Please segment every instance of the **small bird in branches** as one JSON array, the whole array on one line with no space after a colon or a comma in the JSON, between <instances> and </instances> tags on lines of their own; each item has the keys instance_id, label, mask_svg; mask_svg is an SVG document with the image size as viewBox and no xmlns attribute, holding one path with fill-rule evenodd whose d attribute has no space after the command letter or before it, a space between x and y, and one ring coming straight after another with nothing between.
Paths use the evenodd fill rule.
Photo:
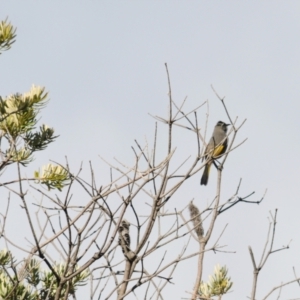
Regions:
<instances>
[{"instance_id":1,"label":"small bird in branches","mask_svg":"<svg viewBox=\"0 0 300 300\"><path fill-rule=\"evenodd\" d=\"M134 254L130 249L130 238L129 229L130 223L125 219L123 219L118 229L119 234L119 238L118 243L121 247L123 253L126 258L131 259L134 255Z\"/></svg>"},{"instance_id":2,"label":"small bird in branches","mask_svg":"<svg viewBox=\"0 0 300 300\"><path fill-rule=\"evenodd\" d=\"M226 152L227 147L228 143L227 134L227 127L231 124L227 124L221 121L219 121L216 125L214 129L213 134L205 150L204 157L206 160L206 164L201 180L201 185L207 185L209 176L209 172L214 159L216 159Z\"/></svg>"}]
</instances>

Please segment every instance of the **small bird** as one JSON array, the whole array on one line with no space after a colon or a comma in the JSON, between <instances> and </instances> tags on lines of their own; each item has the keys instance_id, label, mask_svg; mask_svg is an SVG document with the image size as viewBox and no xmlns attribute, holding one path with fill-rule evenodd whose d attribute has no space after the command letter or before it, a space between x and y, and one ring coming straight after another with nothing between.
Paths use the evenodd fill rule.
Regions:
<instances>
[{"instance_id":1,"label":"small bird","mask_svg":"<svg viewBox=\"0 0 300 300\"><path fill-rule=\"evenodd\" d=\"M118 229L119 235L119 236L118 244L121 246L123 254L127 257L129 252L131 252L130 247L130 241L129 228L130 224L127 220L123 219Z\"/></svg>"},{"instance_id":2,"label":"small bird","mask_svg":"<svg viewBox=\"0 0 300 300\"><path fill-rule=\"evenodd\" d=\"M227 134L227 127L231 124L227 124L221 121L219 121L216 125L214 129L213 134L205 150L204 157L206 160L206 164L201 180L200 184L203 185L207 185L210 169L214 159L218 158L219 157L226 152L227 147L228 143Z\"/></svg>"}]
</instances>

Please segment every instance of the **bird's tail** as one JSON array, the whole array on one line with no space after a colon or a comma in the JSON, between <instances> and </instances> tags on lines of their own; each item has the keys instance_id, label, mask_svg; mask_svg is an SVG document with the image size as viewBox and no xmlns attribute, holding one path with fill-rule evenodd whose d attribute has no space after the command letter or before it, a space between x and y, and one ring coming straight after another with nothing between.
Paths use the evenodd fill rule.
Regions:
<instances>
[{"instance_id":1,"label":"bird's tail","mask_svg":"<svg viewBox=\"0 0 300 300\"><path fill-rule=\"evenodd\" d=\"M207 185L209 176L210 168L211 166L211 162L208 162L205 167L203 174L201 178L201 180L200 184L203 185Z\"/></svg>"}]
</instances>

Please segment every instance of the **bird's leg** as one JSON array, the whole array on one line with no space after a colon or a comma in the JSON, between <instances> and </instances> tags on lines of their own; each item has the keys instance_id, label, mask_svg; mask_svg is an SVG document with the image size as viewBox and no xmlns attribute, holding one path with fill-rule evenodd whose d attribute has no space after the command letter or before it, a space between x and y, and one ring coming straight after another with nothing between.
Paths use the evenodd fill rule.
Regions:
<instances>
[{"instance_id":1,"label":"bird's leg","mask_svg":"<svg viewBox=\"0 0 300 300\"><path fill-rule=\"evenodd\" d=\"M223 167L219 161L215 159L213 161L214 166L219 170L222 170L223 168Z\"/></svg>"}]
</instances>

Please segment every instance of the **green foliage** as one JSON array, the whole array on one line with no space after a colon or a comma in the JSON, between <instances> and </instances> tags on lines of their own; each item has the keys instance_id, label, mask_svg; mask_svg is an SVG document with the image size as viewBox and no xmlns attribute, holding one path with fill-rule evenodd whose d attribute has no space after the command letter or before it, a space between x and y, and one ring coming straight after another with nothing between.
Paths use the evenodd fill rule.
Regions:
<instances>
[{"instance_id":1,"label":"green foliage","mask_svg":"<svg viewBox=\"0 0 300 300\"><path fill-rule=\"evenodd\" d=\"M57 136L54 136L54 130L45 125L40 126L39 130L36 130L39 112L47 104L48 98L48 94L43 87L33 85L29 92L22 94L17 93L4 98L0 97L0 172L7 166L16 162L25 166L32 161L34 152L44 150L49 144L55 140ZM69 270L64 263L53 266L52 270L42 270L39 262L35 259L29 259L21 266L15 260L10 252L5 249L0 251L0 299L15 300L50 300L54 299L61 280L60 279L75 272L78 268L77 266ZM49 164L40 172L34 172L35 179L39 182L46 185L50 189L56 189L61 190L69 181L69 174L67 170L60 166ZM16 30L12 25L5 20L0 22L0 52L10 49L11 45L15 42ZM74 295L77 287L86 284L90 272L86 270L80 273L75 276L63 286L60 295L60 299L67 299L70 295ZM23 179L19 177L20 182Z\"/></svg>"},{"instance_id":2,"label":"green foliage","mask_svg":"<svg viewBox=\"0 0 300 300\"><path fill-rule=\"evenodd\" d=\"M14 270L15 261L10 252L5 249L0 251L0 299L11 299L37 300L37 293L28 285L25 286L23 282L18 282L15 272L8 273L9 268Z\"/></svg>"},{"instance_id":3,"label":"green foliage","mask_svg":"<svg viewBox=\"0 0 300 300\"><path fill-rule=\"evenodd\" d=\"M44 271L42 277L41 275L42 281L42 295L47 296L48 296L48 299L54 299L55 293L58 288L57 282L55 277L53 273L50 271ZM86 285L89 275L90 275L88 270L85 270L77 275L63 287L61 295L65 295L68 290L68 295L74 295L76 290L80 286ZM59 264L55 266L54 265L54 269L59 276L61 276L67 273L65 264ZM75 268L75 272L76 270L78 268ZM42 299L44 299L43 296Z\"/></svg>"},{"instance_id":4,"label":"green foliage","mask_svg":"<svg viewBox=\"0 0 300 300\"><path fill-rule=\"evenodd\" d=\"M57 279L51 270L41 270L40 264L37 260L32 259L26 263L17 270L16 269L14 260L9 251L3 249L0 253L0 299L15 300L15 299L22 300L53 300L58 287ZM89 276L89 271L86 270L73 277L71 281L62 288L61 297L64 300L67 293L69 297L74 294L78 287L86 284ZM57 275L61 278L67 274L65 264L61 263L56 265L53 267ZM77 267L72 271L77 271ZM23 278L21 274L24 274Z\"/></svg>"},{"instance_id":5,"label":"green foliage","mask_svg":"<svg viewBox=\"0 0 300 300\"><path fill-rule=\"evenodd\" d=\"M27 275L26 277L28 284L33 285L31 286L37 287L41 280L40 279L40 269L38 261L34 259L32 259L26 266L26 271Z\"/></svg>"},{"instance_id":6,"label":"green foliage","mask_svg":"<svg viewBox=\"0 0 300 300\"><path fill-rule=\"evenodd\" d=\"M40 126L39 130L35 132L35 127L38 121L38 115L41 109L46 105L48 94L43 87L35 86L33 85L29 92L22 94L16 94L0 99L0 134L1 140L6 140L5 146L7 146L5 150L0 149L5 158L0 166L0 169L12 163L18 162L25 166L33 160L33 153L37 151L43 150L58 137L54 135L54 130L45 125Z\"/></svg>"},{"instance_id":7,"label":"green foliage","mask_svg":"<svg viewBox=\"0 0 300 300\"><path fill-rule=\"evenodd\" d=\"M43 87L33 85L28 93L21 94L17 93L4 98L0 97L0 155L2 159L0 163L0 171L7 166L13 163L19 163L25 166L33 160L33 153L44 149L58 137L54 135L54 129L44 125L40 126L39 130L35 130L38 120L38 115L41 109L44 108L48 100L48 94ZM35 172L35 178L43 184L46 184L49 189L55 188L61 190L68 180L67 172L60 167L48 165L46 169L43 170L43 174L40 176L39 172ZM16 29L6 20L0 22L0 51L8 50L15 40L16 34Z\"/></svg>"},{"instance_id":8,"label":"green foliage","mask_svg":"<svg viewBox=\"0 0 300 300\"><path fill-rule=\"evenodd\" d=\"M8 266L11 262L12 260L11 253L5 249L4 249L0 251L0 265L3 266Z\"/></svg>"},{"instance_id":9,"label":"green foliage","mask_svg":"<svg viewBox=\"0 0 300 300\"><path fill-rule=\"evenodd\" d=\"M31 286L26 286L22 283L19 283L13 278L10 279L3 271L0 271L0 299L4 299L11 300L15 299L22 300L38 300L38 294L29 287Z\"/></svg>"},{"instance_id":10,"label":"green foliage","mask_svg":"<svg viewBox=\"0 0 300 300\"><path fill-rule=\"evenodd\" d=\"M44 166L41 173L39 171L35 171L34 176L37 181L47 186L49 190L52 189L57 189L61 191L62 188L68 184L70 179L69 172L64 168L58 165L49 164L45 166Z\"/></svg>"},{"instance_id":11,"label":"green foliage","mask_svg":"<svg viewBox=\"0 0 300 300\"><path fill-rule=\"evenodd\" d=\"M1 99L0 106L0 130L2 130L3 134L7 135L15 140L19 136L27 133L34 129L37 122L37 116L41 108L42 108L46 105L48 93L45 90L45 88L33 85L31 89L28 93L11 95L4 99Z\"/></svg>"},{"instance_id":12,"label":"green foliage","mask_svg":"<svg viewBox=\"0 0 300 300\"><path fill-rule=\"evenodd\" d=\"M15 42L16 32L16 28L14 28L11 24L7 22L7 18L6 20L0 22L0 55L2 51L5 51L10 49L12 44Z\"/></svg>"},{"instance_id":13,"label":"green foliage","mask_svg":"<svg viewBox=\"0 0 300 300\"><path fill-rule=\"evenodd\" d=\"M7 149L5 153L6 158L9 159L10 162L19 162L24 165L25 165L32 161L33 159L31 156L31 151L27 150L24 148L17 149L11 148L9 149Z\"/></svg>"},{"instance_id":14,"label":"green foliage","mask_svg":"<svg viewBox=\"0 0 300 300\"><path fill-rule=\"evenodd\" d=\"M56 138L54 135L54 131L53 129L46 126L47 125L42 125L39 132L32 133L31 131L27 132L26 131L26 135L24 139L27 143L28 148L33 152L35 151L44 150L47 146L50 143Z\"/></svg>"},{"instance_id":15,"label":"green foliage","mask_svg":"<svg viewBox=\"0 0 300 300\"><path fill-rule=\"evenodd\" d=\"M203 296L207 298L210 298L214 296L220 296L225 294L229 291L233 284L231 281L230 277L227 277L228 270L227 270L226 266L222 267L221 268L218 264L214 269L214 274L213 276L209 276L209 281L206 283L201 283L199 288L199 292L200 296Z\"/></svg>"}]
</instances>

